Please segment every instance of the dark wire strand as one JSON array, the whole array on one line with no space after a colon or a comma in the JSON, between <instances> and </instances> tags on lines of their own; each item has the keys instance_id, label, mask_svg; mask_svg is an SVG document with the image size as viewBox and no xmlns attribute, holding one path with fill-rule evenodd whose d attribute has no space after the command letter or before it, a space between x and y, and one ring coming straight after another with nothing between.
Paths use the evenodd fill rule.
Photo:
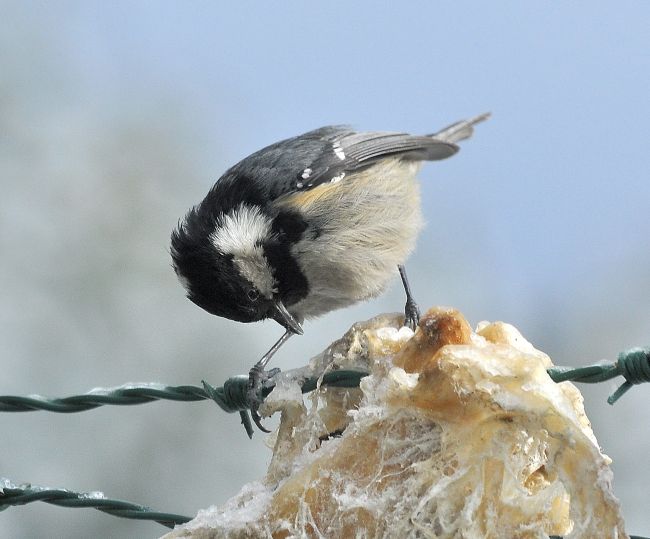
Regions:
<instances>
[{"instance_id":1,"label":"dark wire strand","mask_svg":"<svg viewBox=\"0 0 650 539\"><path fill-rule=\"evenodd\" d=\"M145 506L121 500L106 498L101 494L75 492L65 489L54 489L27 484L21 485L14 485L8 479L0 478L0 511L4 510L11 506L23 505L39 501L58 506L73 508L93 508L108 514L123 518L155 521L166 527L172 528L177 525L190 521L191 517L170 513L155 511Z\"/></svg>"},{"instance_id":2,"label":"dark wire strand","mask_svg":"<svg viewBox=\"0 0 650 539\"><path fill-rule=\"evenodd\" d=\"M203 381L203 387L193 386L168 386L161 384L145 383L92 391L84 394L61 398L50 398L39 395L21 396L0 396L0 412L25 412L42 410L59 413L75 413L93 409L105 405L130 405L143 404L159 400L188 401L214 400L222 410L232 413L250 409L247 396L248 376L240 375L227 380L222 387L214 387ZM322 385L333 387L358 387L360 379L369 373L361 371L340 370L327 373L322 377ZM303 393L315 390L318 378L307 378L300 381ZM273 386L264 388L263 396L267 396L272 390Z\"/></svg>"},{"instance_id":3,"label":"dark wire strand","mask_svg":"<svg viewBox=\"0 0 650 539\"><path fill-rule=\"evenodd\" d=\"M227 379L222 387L214 387L203 380L203 387L193 386L168 386L160 384L144 383L92 391L84 394L61 398L50 398L38 395L24 396L0 396L0 412L13 412L46 411L58 413L75 413L93 409L106 405L132 405L143 404L160 400L167 400L191 402L205 400L212 400L224 411L230 413L238 412L248 436L252 437L254 431L248 411L250 407L248 391L248 376L240 375ZM367 373L361 371L339 370L326 373L322 378L322 385L333 387L357 387L360 381ZM315 390L319 378L301 378L300 381L303 393ZM272 391L273 386L263 388L262 397L266 397Z\"/></svg>"},{"instance_id":4,"label":"dark wire strand","mask_svg":"<svg viewBox=\"0 0 650 539\"><path fill-rule=\"evenodd\" d=\"M248 400L248 376L240 375L226 380L224 386L215 388L203 381L203 387L191 386L167 386L160 384L129 385L105 390L95 390L85 394L62 398L48 398L37 395L24 397L18 396L0 396L0 412L20 412L42 410L60 413L74 413L92 409L105 405L135 405L161 400L186 401L214 400L224 411L231 413L239 412L247 432L251 437L253 431L248 411L250 407ZM16 486L5 480L0 480L0 511L12 506L39 501L66 507L90 507L115 516L126 518L152 520L170 528L189 521L191 517L154 511L147 507L133 503L60 489L51 489L26 485ZM620 375L626 380L607 400L612 405L634 385L650 381L650 347L631 349L621 353L615 363L608 363L576 368L556 366L546 370L554 382L572 381L583 383L597 383L609 380ZM368 372L348 370L326 372L321 378L301 378L302 393L314 391L320 379L323 386L350 388L357 387ZM263 389L262 396L266 397L273 389L273 385ZM646 539L640 536L629 536L633 539ZM561 539L558 535L551 538Z\"/></svg>"},{"instance_id":5,"label":"dark wire strand","mask_svg":"<svg viewBox=\"0 0 650 539\"><path fill-rule=\"evenodd\" d=\"M23 412L41 410L59 413L74 413L89 410L106 405L130 405L143 404L160 400L167 400L191 402L205 400L212 400L223 410L229 413L244 413L251 408L248 399L248 375L239 375L226 380L222 387L214 387L204 381L203 387L193 386L170 386L149 383L137 384L102 390L95 390L84 394L61 398L48 398L40 395L22 396L0 395L0 412ZM555 366L546 370L554 382L571 381L581 383L600 383L622 375L626 380L608 399L609 404L613 404L634 385L650 382L650 347L631 349L621 353L616 362L575 368L571 367ZM367 372L352 370L336 370L326 373L322 378L322 386L353 388L359 385L361 378L367 376ZM319 378L311 377L300 380L303 394L315 389ZM265 387L261 396L265 397L272 391L273 386Z\"/></svg>"},{"instance_id":6,"label":"dark wire strand","mask_svg":"<svg viewBox=\"0 0 650 539\"><path fill-rule=\"evenodd\" d=\"M610 380L620 375L625 378L625 382L606 400L611 406L634 385L650 382L650 347L635 347L620 353L616 362L612 363L605 363L584 367L575 368L556 366L547 370L550 377L556 382L571 381L581 383L598 383Z\"/></svg>"},{"instance_id":7,"label":"dark wire strand","mask_svg":"<svg viewBox=\"0 0 650 539\"><path fill-rule=\"evenodd\" d=\"M65 489L54 489L26 484L18 486L13 484L5 478L0 478L0 496L0 512L12 506L24 505L40 501L57 506L72 508L92 508L117 517L130 519L154 521L169 528L189 522L191 517L170 513L155 511L145 506L121 500L106 498L101 494L75 492ZM630 539L649 539L641 536L629 535ZM564 539L560 536L549 536L549 539Z\"/></svg>"}]
</instances>

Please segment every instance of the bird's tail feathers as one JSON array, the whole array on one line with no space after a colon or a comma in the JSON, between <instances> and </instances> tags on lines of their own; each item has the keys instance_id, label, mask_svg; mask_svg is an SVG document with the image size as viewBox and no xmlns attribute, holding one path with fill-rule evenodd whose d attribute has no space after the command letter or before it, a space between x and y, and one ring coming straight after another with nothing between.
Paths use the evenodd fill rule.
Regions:
<instances>
[{"instance_id":1,"label":"bird's tail feathers","mask_svg":"<svg viewBox=\"0 0 650 539\"><path fill-rule=\"evenodd\" d=\"M457 122L450 125L435 133L428 135L429 136L444 142L455 143L469 138L473 135L475 125L488 119L491 115L491 113L487 112L469 119Z\"/></svg>"}]
</instances>

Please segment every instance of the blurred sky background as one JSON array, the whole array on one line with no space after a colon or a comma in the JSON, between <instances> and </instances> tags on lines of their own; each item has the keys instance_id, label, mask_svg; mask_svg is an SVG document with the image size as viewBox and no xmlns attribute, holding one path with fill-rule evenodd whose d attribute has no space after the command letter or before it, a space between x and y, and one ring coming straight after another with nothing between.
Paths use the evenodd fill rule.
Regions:
<instances>
[{"instance_id":1,"label":"blurred sky background","mask_svg":"<svg viewBox=\"0 0 650 539\"><path fill-rule=\"evenodd\" d=\"M171 229L190 206L198 202L226 168L262 146L325 124L349 123L359 128L424 133L487 110L494 114L453 159L425 166L421 174L424 211L428 224L407 267L420 306L447 305L459 308L473 325L482 320L508 320L557 364L580 365L615 357L621 349L650 343L650 2L331 2L3 2L0 10L0 394L64 396L130 382L219 385L230 375L245 373L282 332L275 323L244 325L210 316L186 300L170 266L168 240ZM208 402L185 404L167 402L129 408L105 408L76 415L0 414L0 475L21 482L92 491L187 515L233 496L244 483L262 476L271 455L259 433L249 442L236 415L227 415ZM647 460L650 426L644 413L650 403L650 388L635 387L612 409L604 400L620 381L583 388L588 414L603 450L614 459L615 490L622 502L628 532L650 535ZM166 530L155 523L122 520L93 511L34 504L0 512L0 538L158 537ZM404 307L399 279L382 298L306 324L304 337L292 339L272 363L284 369L301 366L357 320Z\"/></svg>"}]
</instances>

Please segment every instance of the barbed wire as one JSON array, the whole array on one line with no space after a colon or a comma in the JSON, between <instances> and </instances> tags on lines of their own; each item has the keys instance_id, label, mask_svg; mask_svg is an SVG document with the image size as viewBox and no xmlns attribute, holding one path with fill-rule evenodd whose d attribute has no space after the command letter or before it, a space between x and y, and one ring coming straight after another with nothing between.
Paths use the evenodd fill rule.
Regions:
<instances>
[{"instance_id":1,"label":"barbed wire","mask_svg":"<svg viewBox=\"0 0 650 539\"><path fill-rule=\"evenodd\" d=\"M23 412L40 410L61 413L76 413L107 405L137 405L160 400L187 401L213 400L223 410L229 413L239 412L249 437L254 433L248 411L252 405L248 399L248 375L239 375L229 379L220 387L214 387L203 380L202 386L169 386L154 383L140 384L131 384L109 389L96 389L84 394L61 398L49 398L38 395L24 396L0 396L0 412ZM114 516L133 519L152 520L169 527L188 522L191 517L154 511L148 507L120 500L106 498L100 493L78 493L65 489L53 489L29 485L16 486L7 479L0 479L0 511L12 506L39 501L65 507L91 507ZM579 368L557 366L547 369L549 376L557 383L567 381L583 383L598 383L621 376L626 380L607 400L612 405L634 385L650 381L650 347L630 349L619 354L616 362L604 362L594 365ZM295 369L303 394L314 390L318 384L335 387L357 387L367 372L351 370L339 370L327 372L321 377L305 377L296 372L304 369ZM262 390L263 399L274 389L272 384ZM633 539L646 539L640 536L629 536ZM562 539L558 535L551 538Z\"/></svg>"},{"instance_id":2,"label":"barbed wire","mask_svg":"<svg viewBox=\"0 0 650 539\"><path fill-rule=\"evenodd\" d=\"M248 397L249 376L239 375L229 379L220 387L214 387L203 380L203 387L185 385L181 386L170 386L154 383L130 384L114 388L96 389L84 394L60 398L50 398L39 395L19 396L8 395L0 397L0 412L15 412L46 411L58 413L76 413L94 409L106 405L116 405L121 406L143 404L163 400L191 402L205 400L212 400L224 411L230 413L239 412L248 437L252 437L254 431L248 412L251 407ZM357 387L362 377L367 376L368 372L347 370L337 370L323 374L321 385L336 387ZM313 391L316 387L319 377L298 377L303 393ZM273 386L263 388L262 397L266 397L273 390Z\"/></svg>"},{"instance_id":3,"label":"barbed wire","mask_svg":"<svg viewBox=\"0 0 650 539\"><path fill-rule=\"evenodd\" d=\"M64 489L55 489L28 484L16 485L6 478L0 478L0 512L11 506L23 505L39 501L58 506L74 508L93 508L108 514L122 518L154 521L172 529L176 525L185 523L193 519L191 517L170 513L155 511L148 507L141 505L121 500L106 498L101 492L80 493Z\"/></svg>"},{"instance_id":4,"label":"barbed wire","mask_svg":"<svg viewBox=\"0 0 650 539\"><path fill-rule=\"evenodd\" d=\"M188 401L214 400L221 409L229 413L250 411L248 399L248 375L239 375L228 379L222 387L214 387L203 380L203 387L186 385L180 386L170 386L154 383L132 384L106 389L96 389L84 394L60 398L50 398L39 395L20 396L8 395L0 396L0 412L24 412L41 410L59 413L75 413L93 409L106 405L130 405L143 404L159 400ZM616 362L606 362L584 367L575 367L555 366L546 370L554 382L571 381L581 383L599 383L621 376L626 380L608 399L609 404L613 404L634 385L650 382L650 347L630 349L619 354ZM355 370L334 370L323 375L321 383L326 386L355 388L367 372ZM320 377L297 377L304 394L314 390ZM273 384L263 389L262 397L266 397L273 389Z\"/></svg>"},{"instance_id":5,"label":"barbed wire","mask_svg":"<svg viewBox=\"0 0 650 539\"><path fill-rule=\"evenodd\" d=\"M155 511L145 506L121 500L106 498L101 492L80 493L71 491L67 489L55 489L27 484L15 485L5 478L0 478L0 512L12 506L23 505L39 501L57 506L73 508L92 508L117 517L131 519L154 521L169 528L189 522L192 517L169 513ZM642 536L630 535L629 539L650 539ZM548 539L563 539L563 536L551 535Z\"/></svg>"},{"instance_id":6,"label":"barbed wire","mask_svg":"<svg viewBox=\"0 0 650 539\"><path fill-rule=\"evenodd\" d=\"M601 362L592 366L574 368L570 367L555 366L546 371L554 382L571 381L581 383L598 383L610 380L618 376L623 376L625 381L613 394L608 397L607 401L611 406L634 385L650 382L650 347L636 347L624 351L619 354L616 362Z\"/></svg>"}]
</instances>

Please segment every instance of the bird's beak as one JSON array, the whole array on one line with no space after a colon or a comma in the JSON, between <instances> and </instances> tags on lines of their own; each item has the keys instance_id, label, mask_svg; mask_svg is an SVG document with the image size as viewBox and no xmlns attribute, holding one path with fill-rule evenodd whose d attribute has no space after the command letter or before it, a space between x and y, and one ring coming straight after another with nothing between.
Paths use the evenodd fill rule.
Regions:
<instances>
[{"instance_id":1,"label":"bird's beak","mask_svg":"<svg viewBox=\"0 0 650 539\"><path fill-rule=\"evenodd\" d=\"M300 324L286 308L281 300L274 300L273 319L282 325L282 326L296 334L301 335L304 333Z\"/></svg>"}]
</instances>

